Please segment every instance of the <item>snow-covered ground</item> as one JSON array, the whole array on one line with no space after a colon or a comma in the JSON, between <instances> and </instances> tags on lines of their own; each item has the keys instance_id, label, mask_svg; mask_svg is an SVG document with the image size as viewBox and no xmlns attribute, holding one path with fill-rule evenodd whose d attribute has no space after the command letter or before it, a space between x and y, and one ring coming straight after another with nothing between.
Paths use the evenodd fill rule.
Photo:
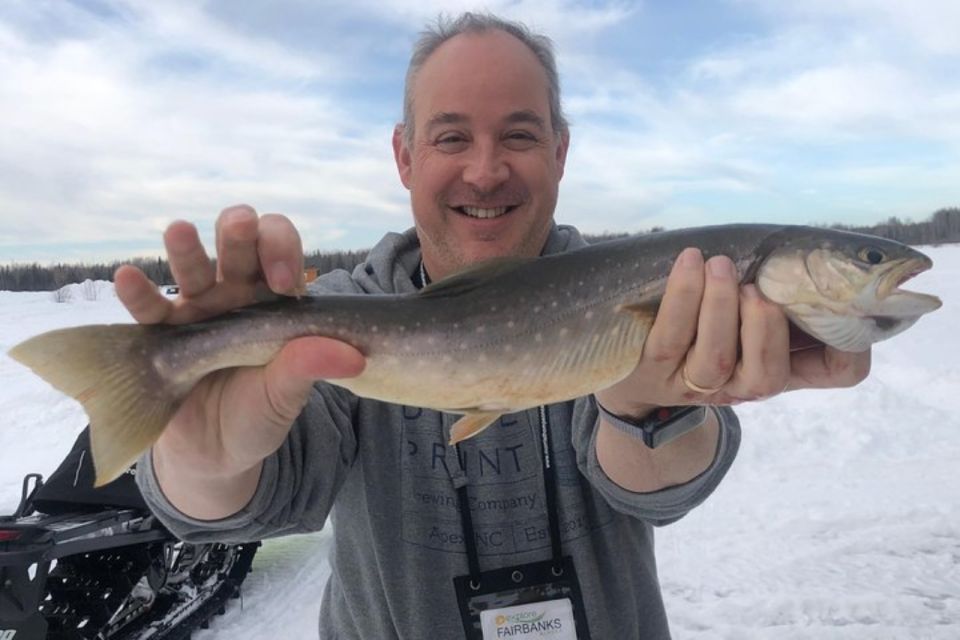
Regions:
<instances>
[{"instance_id":1,"label":"snow-covered ground","mask_svg":"<svg viewBox=\"0 0 960 640\"><path fill-rule=\"evenodd\" d=\"M906 333L876 347L872 377L855 389L793 393L739 409L744 429L741 455L723 485L707 503L678 523L658 531L660 575L676 639L960 639L960 246L929 248L935 269L917 278L909 288L941 295L945 306ZM241 640L266 638L315 639L320 594L329 572L325 557L330 538L324 533L266 542L244 587L243 612L236 603L207 630L194 635L195 640ZM0 512L10 513L18 502L21 477L29 471L52 472L86 421L80 408L4 355L0 358ZM30 335L61 326L129 320L110 288L78 289L70 300L58 302L48 293L0 293L0 353Z\"/></svg>"}]
</instances>

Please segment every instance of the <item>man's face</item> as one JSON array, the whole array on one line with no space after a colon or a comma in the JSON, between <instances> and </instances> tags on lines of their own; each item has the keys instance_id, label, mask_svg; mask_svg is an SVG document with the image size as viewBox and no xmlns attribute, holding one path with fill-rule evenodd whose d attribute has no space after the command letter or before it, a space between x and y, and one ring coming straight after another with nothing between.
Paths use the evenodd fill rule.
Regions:
<instances>
[{"instance_id":1,"label":"man's face","mask_svg":"<svg viewBox=\"0 0 960 640\"><path fill-rule=\"evenodd\" d=\"M402 126L394 134L395 157L402 182L411 192L411 203L427 271L436 280L479 260L503 256L535 256L540 253L549 233L567 149L567 138L554 133L550 115L547 77L535 55L519 40L499 30L476 34L461 34L445 42L430 56L417 75L413 88L415 133L411 146L404 144Z\"/></svg>"}]
</instances>

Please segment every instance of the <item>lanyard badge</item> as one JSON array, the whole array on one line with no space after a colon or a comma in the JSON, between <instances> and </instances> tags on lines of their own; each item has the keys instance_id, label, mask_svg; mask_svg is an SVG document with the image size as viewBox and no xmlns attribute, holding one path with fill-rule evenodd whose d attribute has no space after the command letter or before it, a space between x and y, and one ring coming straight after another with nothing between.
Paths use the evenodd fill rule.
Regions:
<instances>
[{"instance_id":1,"label":"lanyard badge","mask_svg":"<svg viewBox=\"0 0 960 640\"><path fill-rule=\"evenodd\" d=\"M552 559L483 572L480 568L466 486L461 484L457 489L470 573L453 579L466 640L531 640L545 638L552 640L590 640L584 605L572 557L562 555L556 503L555 475L551 458L550 436L547 411L541 406L540 414L545 492L552 552Z\"/></svg>"},{"instance_id":2,"label":"lanyard badge","mask_svg":"<svg viewBox=\"0 0 960 640\"><path fill-rule=\"evenodd\" d=\"M466 640L490 640L497 639L530 640L544 638L552 640L590 640L581 593L572 559L566 555L559 564L552 560L508 567L481 573L479 579L469 574L453 578Z\"/></svg>"}]
</instances>

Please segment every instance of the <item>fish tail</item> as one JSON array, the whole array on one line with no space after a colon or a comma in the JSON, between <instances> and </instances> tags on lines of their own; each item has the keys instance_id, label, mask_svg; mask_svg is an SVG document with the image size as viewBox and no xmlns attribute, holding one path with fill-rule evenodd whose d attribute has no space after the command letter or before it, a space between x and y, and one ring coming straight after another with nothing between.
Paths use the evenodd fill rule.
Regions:
<instances>
[{"instance_id":1,"label":"fish tail","mask_svg":"<svg viewBox=\"0 0 960 640\"><path fill-rule=\"evenodd\" d=\"M96 472L95 486L99 487L117 478L135 462L139 455L156 441L182 400L183 393L176 393L171 384L163 379L151 361L153 342L147 328L139 325L92 325L51 331L31 338L13 347L8 354L32 370L55 388L79 401L82 405L90 421L91 450Z\"/></svg>"}]
</instances>

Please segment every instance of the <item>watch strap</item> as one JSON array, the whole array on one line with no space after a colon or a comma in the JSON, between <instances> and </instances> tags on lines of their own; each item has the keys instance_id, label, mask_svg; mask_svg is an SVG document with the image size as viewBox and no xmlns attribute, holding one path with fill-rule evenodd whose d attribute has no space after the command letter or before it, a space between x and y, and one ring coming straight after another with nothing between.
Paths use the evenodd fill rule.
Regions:
<instances>
[{"instance_id":1,"label":"watch strap","mask_svg":"<svg viewBox=\"0 0 960 640\"><path fill-rule=\"evenodd\" d=\"M656 448L704 424L707 416L707 406L701 405L666 407L658 407L642 418L626 418L612 413L605 408L594 398L599 412L606 422L623 433L642 440L647 447Z\"/></svg>"}]
</instances>

